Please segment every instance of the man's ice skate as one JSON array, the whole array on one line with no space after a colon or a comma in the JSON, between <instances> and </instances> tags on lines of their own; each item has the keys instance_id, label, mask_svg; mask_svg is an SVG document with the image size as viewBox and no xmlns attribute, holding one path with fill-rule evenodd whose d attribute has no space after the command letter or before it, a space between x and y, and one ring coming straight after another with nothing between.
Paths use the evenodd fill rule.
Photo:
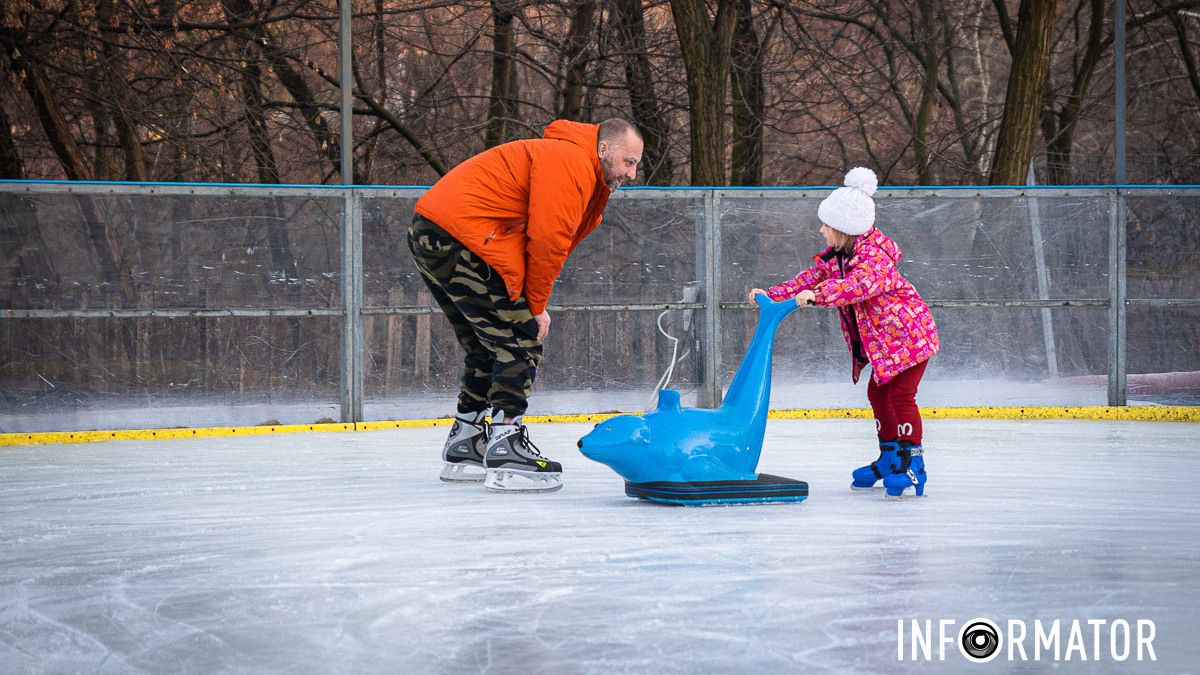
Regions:
<instances>
[{"instance_id":1,"label":"man's ice skate","mask_svg":"<svg viewBox=\"0 0 1200 675\"><path fill-rule=\"evenodd\" d=\"M453 424L443 450L443 463L440 479L446 482L481 482L485 477L483 458L487 440L487 424L482 418L482 413L476 422L458 417Z\"/></svg>"},{"instance_id":2,"label":"man's ice skate","mask_svg":"<svg viewBox=\"0 0 1200 675\"><path fill-rule=\"evenodd\" d=\"M900 464L899 470L895 473L884 478L883 483L888 499L901 499L915 496L919 497L924 496L924 489L927 479L927 475L923 455L923 447L915 445L901 441L901 449L898 453Z\"/></svg>"},{"instance_id":3,"label":"man's ice skate","mask_svg":"<svg viewBox=\"0 0 1200 675\"><path fill-rule=\"evenodd\" d=\"M485 488L493 491L546 492L557 490L562 487L560 463L546 459L530 441L527 428L522 424L493 424L484 457L484 466L486 470Z\"/></svg>"}]
</instances>

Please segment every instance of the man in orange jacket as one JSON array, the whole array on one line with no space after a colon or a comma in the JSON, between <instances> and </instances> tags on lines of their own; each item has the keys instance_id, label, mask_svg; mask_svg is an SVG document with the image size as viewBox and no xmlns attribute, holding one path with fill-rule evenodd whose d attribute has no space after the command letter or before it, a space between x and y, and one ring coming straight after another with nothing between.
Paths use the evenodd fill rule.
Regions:
<instances>
[{"instance_id":1,"label":"man in orange jacket","mask_svg":"<svg viewBox=\"0 0 1200 675\"><path fill-rule=\"evenodd\" d=\"M530 440L522 421L551 321L546 309L554 282L571 252L599 223L612 190L635 178L644 143L637 129L621 119L609 119L597 125L558 119L547 126L541 139L520 140L496 146L465 161L446 174L417 201L408 242L418 269L466 353L457 413L443 452L442 481L483 482L486 488L499 491L549 491L561 488L561 465L542 456ZM491 424L484 421L491 409Z\"/></svg>"}]
</instances>

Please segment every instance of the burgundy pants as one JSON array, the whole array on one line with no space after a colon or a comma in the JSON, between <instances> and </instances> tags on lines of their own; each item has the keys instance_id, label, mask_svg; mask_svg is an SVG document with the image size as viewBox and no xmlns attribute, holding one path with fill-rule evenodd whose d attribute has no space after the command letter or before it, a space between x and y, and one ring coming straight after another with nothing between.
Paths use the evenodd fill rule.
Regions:
<instances>
[{"instance_id":1,"label":"burgundy pants","mask_svg":"<svg viewBox=\"0 0 1200 675\"><path fill-rule=\"evenodd\" d=\"M925 371L928 360L903 371L883 385L878 385L872 376L868 384L867 395L875 417L878 437L883 441L897 439L909 441L915 445L920 445L922 438L922 419L915 399L919 384Z\"/></svg>"}]
</instances>

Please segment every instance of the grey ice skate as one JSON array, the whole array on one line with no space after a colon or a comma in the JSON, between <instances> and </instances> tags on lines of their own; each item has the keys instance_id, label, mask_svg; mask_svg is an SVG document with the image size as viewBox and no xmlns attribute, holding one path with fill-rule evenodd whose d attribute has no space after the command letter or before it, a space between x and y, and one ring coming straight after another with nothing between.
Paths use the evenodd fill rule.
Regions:
<instances>
[{"instance_id":1,"label":"grey ice skate","mask_svg":"<svg viewBox=\"0 0 1200 675\"><path fill-rule=\"evenodd\" d=\"M443 463L440 479L446 482L479 482L484 480L485 474L483 463L483 455L487 440L487 423L481 419L478 423L456 418L452 426L443 450Z\"/></svg>"},{"instance_id":2,"label":"grey ice skate","mask_svg":"<svg viewBox=\"0 0 1200 675\"><path fill-rule=\"evenodd\" d=\"M527 429L522 423L512 424L494 424L491 428L484 458L484 466L486 471L485 488L494 491L547 492L562 489L561 464L543 457L538 449L530 442Z\"/></svg>"}]
</instances>

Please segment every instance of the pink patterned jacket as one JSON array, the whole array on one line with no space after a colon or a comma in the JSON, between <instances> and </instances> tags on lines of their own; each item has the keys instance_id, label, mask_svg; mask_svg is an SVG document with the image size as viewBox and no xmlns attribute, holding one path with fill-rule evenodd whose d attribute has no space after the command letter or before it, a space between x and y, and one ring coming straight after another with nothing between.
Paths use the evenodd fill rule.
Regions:
<instances>
[{"instance_id":1,"label":"pink patterned jacket","mask_svg":"<svg viewBox=\"0 0 1200 675\"><path fill-rule=\"evenodd\" d=\"M776 301L792 298L804 290L813 290L816 305L838 307L843 333L852 355L852 380L857 383L862 370L868 363L854 356L854 321L856 321L863 352L872 368L872 376L878 384L884 384L903 371L932 357L940 348L936 326L929 308L911 283L900 274L896 267L902 256L897 244L874 227L856 240L852 257L839 259L832 247L813 257L814 266L766 291Z\"/></svg>"}]
</instances>

